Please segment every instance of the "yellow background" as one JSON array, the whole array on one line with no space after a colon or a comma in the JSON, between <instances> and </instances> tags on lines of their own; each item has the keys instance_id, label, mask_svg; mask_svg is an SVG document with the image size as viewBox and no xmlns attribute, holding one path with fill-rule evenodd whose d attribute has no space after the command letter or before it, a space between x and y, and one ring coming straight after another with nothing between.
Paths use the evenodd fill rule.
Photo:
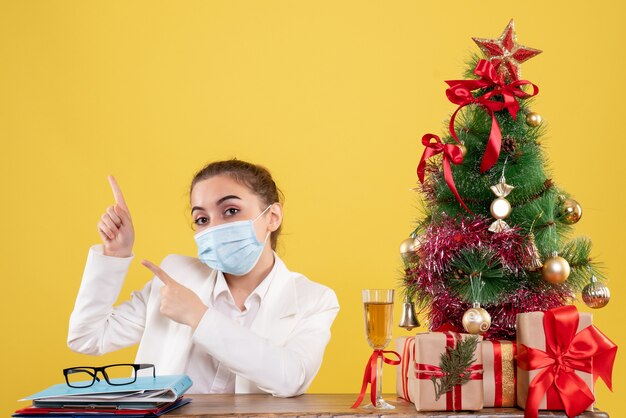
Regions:
<instances>
[{"instance_id":1,"label":"yellow background","mask_svg":"<svg viewBox=\"0 0 626 418\"><path fill-rule=\"evenodd\" d=\"M605 262L613 297L608 307L595 313L595 323L619 345L626 343L623 312L626 293L623 240L625 235L624 158L624 6L613 1L500 2L370 1L0 1L0 219L1 295L0 415L6 416L21 405L15 400L62 380L62 367L134 360L134 348L96 358L73 354L66 346L67 325L89 246L99 241L95 223L112 198L105 175L115 173L130 205L136 228L136 257L158 261L168 253L195 254L186 189L193 173L208 161L236 157L269 166L286 195L284 235L279 250L288 266L336 290L341 307L323 365L309 392L357 392L369 350L364 338L360 289L368 287L395 287L402 274L398 246L420 214L416 197L408 190L416 184L415 168L422 151L420 136L427 132L441 133L454 107L445 97L444 79L461 78L465 60L477 50L470 37L497 37L513 16L520 43L545 51L523 65L523 75L541 87L534 109L543 115L549 130L544 142L557 183L583 203L585 214L575 231L593 237L597 257ZM624 408L626 364L620 355L614 372L616 391L612 396L601 384L597 391L598 405L617 417ZM124 298L150 278L147 270L134 262L121 294ZM385 391L394 391L393 368L386 366ZM408 334L396 326L395 336Z\"/></svg>"}]
</instances>

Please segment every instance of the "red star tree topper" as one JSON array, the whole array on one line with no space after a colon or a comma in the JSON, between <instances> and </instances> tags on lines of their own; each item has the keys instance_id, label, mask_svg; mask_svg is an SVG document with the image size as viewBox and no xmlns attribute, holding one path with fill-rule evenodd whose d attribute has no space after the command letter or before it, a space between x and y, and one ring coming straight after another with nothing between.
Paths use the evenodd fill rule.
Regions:
<instances>
[{"instance_id":1,"label":"red star tree topper","mask_svg":"<svg viewBox=\"0 0 626 418\"><path fill-rule=\"evenodd\" d=\"M521 71L520 64L542 52L541 50L531 48L518 44L517 41L513 18L506 27L501 35L498 39L494 39L472 38L483 52L488 60L492 63L499 74L508 82L521 79Z\"/></svg>"}]
</instances>

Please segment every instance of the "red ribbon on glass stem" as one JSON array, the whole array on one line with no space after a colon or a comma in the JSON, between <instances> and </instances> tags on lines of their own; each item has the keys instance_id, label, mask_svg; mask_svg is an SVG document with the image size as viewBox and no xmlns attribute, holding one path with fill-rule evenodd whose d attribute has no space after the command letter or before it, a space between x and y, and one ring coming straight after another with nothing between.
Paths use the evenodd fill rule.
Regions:
<instances>
[{"instance_id":1,"label":"red ribbon on glass stem","mask_svg":"<svg viewBox=\"0 0 626 418\"><path fill-rule=\"evenodd\" d=\"M515 121L520 107L517 98L525 99L536 95L539 91L537 86L526 80L517 80L507 84L502 77L498 75L492 63L483 59L478 62L473 73L481 78L470 80L450 80L445 82L450 86L446 91L448 99L459 106L450 119L449 128L451 134L457 143L461 143L456 133L454 125L457 114L464 107L471 104L481 105L491 117L492 123L489 137L486 149L482 159L480 169L481 173L489 169L497 162L501 148L502 136L495 112L507 109ZM488 89L493 88L481 96L474 97L472 91L479 89ZM533 85L533 93L527 93L520 88L524 85ZM496 96L501 96L502 100L495 100Z\"/></svg>"},{"instance_id":2,"label":"red ribbon on glass stem","mask_svg":"<svg viewBox=\"0 0 626 418\"><path fill-rule=\"evenodd\" d=\"M443 170L446 183L458 201L468 212L472 213L470 209L465 205L456 188L452 174L450 163L457 164L463 163L463 155L460 147L454 144L443 144L441 140L437 135L431 134L427 134L422 137L422 143L425 148L417 168L417 174L420 181L423 185L425 175L426 161L433 156L443 153ZM434 142L430 141L434 139Z\"/></svg>"},{"instance_id":3,"label":"red ribbon on glass stem","mask_svg":"<svg viewBox=\"0 0 626 418\"><path fill-rule=\"evenodd\" d=\"M376 406L377 378L377 363L379 356L383 362L392 365L397 365L401 362L399 353L392 351L374 350L367 363L360 393L358 398L351 408L357 408L364 399L368 383L371 386L370 391L370 396L372 405ZM398 360L389 359L383 355L389 353L397 356Z\"/></svg>"},{"instance_id":4,"label":"red ribbon on glass stem","mask_svg":"<svg viewBox=\"0 0 626 418\"><path fill-rule=\"evenodd\" d=\"M617 346L593 325L589 326L578 332L579 314L575 306L563 306L545 312L543 320L546 345L546 352L520 344L517 360L519 367L525 370L540 370L530 383L524 418L537 418L541 401L546 394L549 409L564 409L569 417L579 415L594 402L595 398L589 387L575 372L577 370L593 374L594 383L599 376L612 391L612 371L617 349Z\"/></svg>"}]
</instances>

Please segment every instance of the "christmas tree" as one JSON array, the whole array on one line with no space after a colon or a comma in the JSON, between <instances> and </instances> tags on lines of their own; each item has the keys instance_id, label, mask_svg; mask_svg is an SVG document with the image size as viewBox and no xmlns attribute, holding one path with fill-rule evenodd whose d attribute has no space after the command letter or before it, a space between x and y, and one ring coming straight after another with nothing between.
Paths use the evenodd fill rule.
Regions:
<instances>
[{"instance_id":1,"label":"christmas tree","mask_svg":"<svg viewBox=\"0 0 626 418\"><path fill-rule=\"evenodd\" d=\"M513 20L498 39L473 38L484 55L471 57L465 79L447 81L446 97L458 107L451 115L447 135L426 134L421 140L425 148L417 170L425 214L407 240L400 245L406 269L402 282L408 301L415 300L420 312L426 313L431 330L450 327L474 333L484 333L487 338L513 339L515 335L515 317L517 313L546 310L569 303L582 291L584 300L592 307L600 307L608 302L609 295L597 263L590 258L591 240L584 237L571 237L573 225L583 216L581 206L552 179L546 167L546 156L541 144L544 131L540 115L530 110L531 100L540 92L537 86L521 77L520 64L542 52L517 43Z\"/></svg>"}]
</instances>

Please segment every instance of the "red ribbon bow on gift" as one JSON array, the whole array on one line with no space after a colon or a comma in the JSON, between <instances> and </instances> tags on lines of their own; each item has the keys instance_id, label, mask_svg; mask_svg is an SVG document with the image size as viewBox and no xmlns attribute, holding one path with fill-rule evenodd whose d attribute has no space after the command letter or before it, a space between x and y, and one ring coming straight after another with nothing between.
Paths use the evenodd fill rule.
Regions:
<instances>
[{"instance_id":1,"label":"red ribbon bow on gift","mask_svg":"<svg viewBox=\"0 0 626 418\"><path fill-rule=\"evenodd\" d=\"M372 405L376 405L377 379L377 361L380 356L385 364L397 365L401 363L401 358L398 352L392 351L374 350L367 363L360 393L358 398L351 408L357 408L363 400L368 384L371 384L370 397ZM399 360L395 360L383 356L387 353L394 354Z\"/></svg>"},{"instance_id":2,"label":"red ribbon bow on gift","mask_svg":"<svg viewBox=\"0 0 626 418\"><path fill-rule=\"evenodd\" d=\"M462 200L456 188L452 174L450 163L459 164L463 162L463 155L460 147L453 144L443 144L441 140L437 135L431 134L427 134L422 137L422 143L425 147L423 154L417 168L417 174L419 179L422 184L424 183L426 160L443 152L443 168L445 181L456 198L460 203L468 212L472 213ZM436 142L430 142L433 138Z\"/></svg>"},{"instance_id":3,"label":"red ribbon bow on gift","mask_svg":"<svg viewBox=\"0 0 626 418\"><path fill-rule=\"evenodd\" d=\"M477 104L483 107L488 112L492 119L492 124L488 142L480 167L481 173L491 168L497 162L500 152L502 135L494 112L507 109L515 121L520 108L517 98L525 99L536 95L539 91L537 86L527 80L517 80L507 84L502 77L498 75L492 63L483 59L478 62L474 73L481 78L473 80L451 80L445 82L450 86L446 91L446 95L451 102L460 105L450 119L449 129L452 136L459 144L461 143L456 133L454 126L456 115L462 108L470 104ZM482 96L474 97L472 91L478 89L487 89L493 88ZM520 87L524 85L533 85L533 94L525 93ZM495 100L495 96L502 96L503 101Z\"/></svg>"},{"instance_id":4,"label":"red ribbon bow on gift","mask_svg":"<svg viewBox=\"0 0 626 418\"><path fill-rule=\"evenodd\" d=\"M588 327L577 333L579 315L575 306L563 306L544 313L544 327L546 343L546 352L520 344L517 359L519 367L525 370L541 370L530 383L526 407L525 418L536 418L542 398L547 395L549 409L564 409L570 418L581 413L593 403L595 399L587 384L576 374L575 370L593 374L593 382L601 377L612 391L612 369L618 347L593 325Z\"/></svg>"}]
</instances>

